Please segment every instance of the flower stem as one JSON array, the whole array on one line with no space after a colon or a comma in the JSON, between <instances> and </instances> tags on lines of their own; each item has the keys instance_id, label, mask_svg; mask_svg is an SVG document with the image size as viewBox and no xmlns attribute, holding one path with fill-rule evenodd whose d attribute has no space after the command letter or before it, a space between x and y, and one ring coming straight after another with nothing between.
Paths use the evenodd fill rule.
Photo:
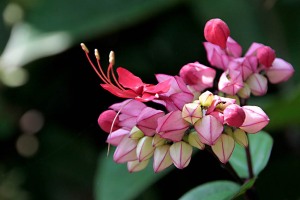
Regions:
<instances>
[{"instance_id":1,"label":"flower stem","mask_svg":"<svg viewBox=\"0 0 300 200\"><path fill-rule=\"evenodd\" d=\"M248 145L249 146L245 147L247 162L249 177L249 179L252 179L254 177L253 168L250 149L249 138L248 140Z\"/></svg>"}]
</instances>

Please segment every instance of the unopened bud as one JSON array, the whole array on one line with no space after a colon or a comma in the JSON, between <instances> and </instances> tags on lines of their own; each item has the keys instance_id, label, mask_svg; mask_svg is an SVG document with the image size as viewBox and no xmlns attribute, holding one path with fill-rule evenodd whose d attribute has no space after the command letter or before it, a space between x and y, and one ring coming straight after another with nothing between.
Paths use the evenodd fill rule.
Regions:
<instances>
[{"instance_id":1,"label":"unopened bud","mask_svg":"<svg viewBox=\"0 0 300 200\"><path fill-rule=\"evenodd\" d=\"M240 145L244 147L247 147L248 145L248 139L246 134L245 131L244 131L241 129L236 129L233 133L233 137L236 142Z\"/></svg>"},{"instance_id":2,"label":"unopened bud","mask_svg":"<svg viewBox=\"0 0 300 200\"><path fill-rule=\"evenodd\" d=\"M146 168L149 162L149 158L148 160L145 160L141 162L137 161L139 160L131 161L127 162L127 168L130 173L135 172L141 171L142 170Z\"/></svg>"},{"instance_id":3,"label":"unopened bud","mask_svg":"<svg viewBox=\"0 0 300 200\"><path fill-rule=\"evenodd\" d=\"M216 18L208 21L205 25L204 32L204 36L207 41L214 44L219 46L223 49L225 49L227 40L230 34L230 32L229 28L225 22L220 19Z\"/></svg>"},{"instance_id":4,"label":"unopened bud","mask_svg":"<svg viewBox=\"0 0 300 200\"><path fill-rule=\"evenodd\" d=\"M131 130L129 134L129 137L132 139L139 139L143 137L144 135L144 134L138 127L134 126Z\"/></svg>"},{"instance_id":5,"label":"unopened bud","mask_svg":"<svg viewBox=\"0 0 300 200\"><path fill-rule=\"evenodd\" d=\"M212 104L214 96L213 93L209 92L211 91L207 91L203 93L199 96L199 98L200 104L205 107L208 107Z\"/></svg>"},{"instance_id":6,"label":"unopened bud","mask_svg":"<svg viewBox=\"0 0 300 200\"><path fill-rule=\"evenodd\" d=\"M234 139L230 136L225 134L222 134L217 141L212 147L212 149L215 154L222 163L227 163L228 159L229 160L234 149L235 143Z\"/></svg>"},{"instance_id":7,"label":"unopened bud","mask_svg":"<svg viewBox=\"0 0 300 200\"><path fill-rule=\"evenodd\" d=\"M171 145L170 150L170 155L172 159L173 163L177 168L182 169L188 166L189 163L191 159L192 153L192 146L185 142L181 141L180 142L176 142Z\"/></svg>"},{"instance_id":8,"label":"unopened bud","mask_svg":"<svg viewBox=\"0 0 300 200\"><path fill-rule=\"evenodd\" d=\"M159 136L161 135L155 134L152 140L152 146L155 147L156 147L166 144L166 142L167 140L161 137Z\"/></svg>"},{"instance_id":9,"label":"unopened bud","mask_svg":"<svg viewBox=\"0 0 300 200\"><path fill-rule=\"evenodd\" d=\"M275 58L276 58L275 51L271 48L268 46L263 46L257 49L257 56L259 63L263 65L267 68L269 68L272 64Z\"/></svg>"},{"instance_id":10,"label":"unopened bud","mask_svg":"<svg viewBox=\"0 0 300 200\"><path fill-rule=\"evenodd\" d=\"M260 74L256 73L254 73L248 78L246 82L249 86L251 90L251 93L256 96L262 96L266 94L268 87L267 82L268 84L267 78Z\"/></svg>"},{"instance_id":11,"label":"unopened bud","mask_svg":"<svg viewBox=\"0 0 300 200\"><path fill-rule=\"evenodd\" d=\"M141 161L149 159L153 154L155 148L152 145L152 137L146 136L142 138L141 138L138 143L137 145L136 152L138 159L141 163Z\"/></svg>"},{"instance_id":12,"label":"unopened bud","mask_svg":"<svg viewBox=\"0 0 300 200\"><path fill-rule=\"evenodd\" d=\"M242 88L238 91L237 95L244 99L245 99L249 98L251 94L251 90L248 84L245 82L243 88Z\"/></svg>"},{"instance_id":13,"label":"unopened bud","mask_svg":"<svg viewBox=\"0 0 300 200\"><path fill-rule=\"evenodd\" d=\"M195 131L194 131L190 133L189 132L188 139L188 143L194 147L199 148L197 149L203 150L205 148L205 144L203 144L200 140L199 134Z\"/></svg>"},{"instance_id":14,"label":"unopened bud","mask_svg":"<svg viewBox=\"0 0 300 200\"><path fill-rule=\"evenodd\" d=\"M201 117L202 119L202 110L200 104L194 103L187 103L189 104L185 104L182 110L182 118L188 122L192 124L193 124L199 120Z\"/></svg>"}]
</instances>

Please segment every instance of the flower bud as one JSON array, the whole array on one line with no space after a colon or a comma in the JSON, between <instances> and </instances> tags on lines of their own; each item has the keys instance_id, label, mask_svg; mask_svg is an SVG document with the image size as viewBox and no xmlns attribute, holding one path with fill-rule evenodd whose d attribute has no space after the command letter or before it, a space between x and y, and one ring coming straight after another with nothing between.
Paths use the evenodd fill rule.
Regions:
<instances>
[{"instance_id":1,"label":"flower bud","mask_svg":"<svg viewBox=\"0 0 300 200\"><path fill-rule=\"evenodd\" d=\"M153 161L153 168L155 173L157 173L163 170L168 167L173 163L170 154L170 145L166 144L157 147L154 152Z\"/></svg>"},{"instance_id":2,"label":"flower bud","mask_svg":"<svg viewBox=\"0 0 300 200\"><path fill-rule=\"evenodd\" d=\"M210 91L206 91L200 95L199 98L200 104L205 107L209 107L212 103L214 98L213 92L212 94Z\"/></svg>"},{"instance_id":3,"label":"flower bud","mask_svg":"<svg viewBox=\"0 0 300 200\"><path fill-rule=\"evenodd\" d=\"M199 148L197 149L203 150L205 148L205 144L203 144L200 140L198 133L195 131L191 132L190 132L188 136L188 143L194 147Z\"/></svg>"},{"instance_id":4,"label":"flower bud","mask_svg":"<svg viewBox=\"0 0 300 200\"><path fill-rule=\"evenodd\" d=\"M201 119L195 123L194 127L198 134L199 134L201 142L209 145L213 145L220 136L223 130L223 125L214 117L210 115L206 115L208 116L205 116Z\"/></svg>"},{"instance_id":5,"label":"flower bud","mask_svg":"<svg viewBox=\"0 0 300 200\"><path fill-rule=\"evenodd\" d=\"M207 41L217 45L221 47L223 49L227 48L226 47L227 38L229 37L230 33L230 31L226 23L220 19L216 18L208 21L205 25L204 32L204 36Z\"/></svg>"},{"instance_id":6,"label":"flower bud","mask_svg":"<svg viewBox=\"0 0 300 200\"><path fill-rule=\"evenodd\" d=\"M167 140L163 138L158 134L155 134L152 140L152 146L155 147L156 147L166 144L166 142Z\"/></svg>"},{"instance_id":7,"label":"flower bud","mask_svg":"<svg viewBox=\"0 0 300 200\"><path fill-rule=\"evenodd\" d=\"M116 117L116 112L112 110L107 110L103 112L102 112L99 117L98 119L98 123L102 130L108 133L109 133L116 130L120 128L118 125L119 121L118 117ZM113 122L113 120L114 121L114 125ZM114 120L115 119L115 122Z\"/></svg>"},{"instance_id":8,"label":"flower bud","mask_svg":"<svg viewBox=\"0 0 300 200\"><path fill-rule=\"evenodd\" d=\"M251 90L248 84L246 83L244 83L244 87L239 90L237 94L239 96L242 98L246 99L250 97L251 94Z\"/></svg>"},{"instance_id":9,"label":"flower bud","mask_svg":"<svg viewBox=\"0 0 300 200\"><path fill-rule=\"evenodd\" d=\"M242 107L241 107L236 104L230 104L232 105L228 105L223 112L224 116L224 122L230 126L236 127L240 127L243 123L245 119L245 113Z\"/></svg>"},{"instance_id":10,"label":"flower bud","mask_svg":"<svg viewBox=\"0 0 300 200\"><path fill-rule=\"evenodd\" d=\"M263 65L267 68L269 68L272 64L275 58L276 58L275 51L271 48L268 46L264 46L257 49L257 56L259 63Z\"/></svg>"},{"instance_id":11,"label":"flower bud","mask_svg":"<svg viewBox=\"0 0 300 200\"><path fill-rule=\"evenodd\" d=\"M170 155L172 159L173 163L177 168L182 169L188 166L189 163L191 159L192 153L192 146L185 142L181 141L180 142L176 142L171 145L170 150Z\"/></svg>"},{"instance_id":12,"label":"flower bud","mask_svg":"<svg viewBox=\"0 0 300 200\"><path fill-rule=\"evenodd\" d=\"M139 160L131 161L127 162L127 168L130 173L135 172L141 171L142 170L146 168L149 162L149 158L148 160L145 160L141 162L137 161Z\"/></svg>"},{"instance_id":13,"label":"flower bud","mask_svg":"<svg viewBox=\"0 0 300 200\"><path fill-rule=\"evenodd\" d=\"M240 145L244 147L247 147L248 145L248 138L245 132L246 131L244 131L241 129L236 129L233 133L233 137L236 142Z\"/></svg>"},{"instance_id":14,"label":"flower bud","mask_svg":"<svg viewBox=\"0 0 300 200\"><path fill-rule=\"evenodd\" d=\"M144 160L146 160L150 158L153 154L155 148L152 145L152 137L146 136L142 138L138 142L136 150L137 157L139 161L140 162Z\"/></svg>"},{"instance_id":15,"label":"flower bud","mask_svg":"<svg viewBox=\"0 0 300 200\"><path fill-rule=\"evenodd\" d=\"M114 153L113 158L116 163L125 163L125 162L137 160L136 149L138 142L138 140L134 140L127 137L124 137L117 147Z\"/></svg>"},{"instance_id":16,"label":"flower bud","mask_svg":"<svg viewBox=\"0 0 300 200\"><path fill-rule=\"evenodd\" d=\"M143 137L144 135L144 134L138 127L134 126L130 132L129 134L129 138L134 139L139 139Z\"/></svg>"},{"instance_id":17,"label":"flower bud","mask_svg":"<svg viewBox=\"0 0 300 200\"><path fill-rule=\"evenodd\" d=\"M218 158L222 163L227 163L227 162L230 158L234 149L235 144L234 140L231 136L224 134L222 134L214 145L212 146L212 150Z\"/></svg>"},{"instance_id":18,"label":"flower bud","mask_svg":"<svg viewBox=\"0 0 300 200\"><path fill-rule=\"evenodd\" d=\"M266 76L265 78L263 75L256 73L254 73L248 78L246 82L249 86L253 95L258 96L264 96L262 95L266 94L268 88Z\"/></svg>"},{"instance_id":19,"label":"flower bud","mask_svg":"<svg viewBox=\"0 0 300 200\"><path fill-rule=\"evenodd\" d=\"M182 78L187 85L191 86L197 91L202 91L207 88L211 88L213 86L213 82L216 74L216 72L214 69L201 64L198 62L193 62L195 63L190 63L183 66L180 71L179 73Z\"/></svg>"},{"instance_id":20,"label":"flower bud","mask_svg":"<svg viewBox=\"0 0 300 200\"><path fill-rule=\"evenodd\" d=\"M193 124L201 118L202 118L202 110L200 104L194 103L187 103L189 104L185 104L182 110L182 118L188 122L192 124Z\"/></svg>"},{"instance_id":21,"label":"flower bud","mask_svg":"<svg viewBox=\"0 0 300 200\"><path fill-rule=\"evenodd\" d=\"M261 130L269 123L269 119L265 112L259 107L257 106L244 106L242 107L244 111L246 116L244 122L240 128L241 129L248 133L256 133Z\"/></svg>"},{"instance_id":22,"label":"flower bud","mask_svg":"<svg viewBox=\"0 0 300 200\"><path fill-rule=\"evenodd\" d=\"M158 118L158 125L156 131L162 138L168 139L174 141L174 142L181 141L182 138L185 132L188 128L189 127L189 123L184 120L181 115L181 111L177 110L178 111L173 111L162 117Z\"/></svg>"},{"instance_id":23,"label":"flower bud","mask_svg":"<svg viewBox=\"0 0 300 200\"><path fill-rule=\"evenodd\" d=\"M205 42L203 43L206 50L207 55L207 59L211 65L215 67L224 71L227 70L229 61L231 60L230 56L227 55L224 50L223 51L220 47L209 42Z\"/></svg>"},{"instance_id":24,"label":"flower bud","mask_svg":"<svg viewBox=\"0 0 300 200\"><path fill-rule=\"evenodd\" d=\"M286 81L293 75L294 71L294 69L292 65L284 60L279 58L276 58L273 63L271 67L266 70L266 74L268 78L271 83L275 84Z\"/></svg>"}]
</instances>

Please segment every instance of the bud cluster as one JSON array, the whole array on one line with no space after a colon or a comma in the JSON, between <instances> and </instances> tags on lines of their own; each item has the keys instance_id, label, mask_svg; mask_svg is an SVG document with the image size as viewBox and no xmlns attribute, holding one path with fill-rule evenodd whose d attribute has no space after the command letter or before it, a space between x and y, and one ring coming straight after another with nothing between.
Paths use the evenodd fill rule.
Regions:
<instances>
[{"instance_id":1,"label":"bud cluster","mask_svg":"<svg viewBox=\"0 0 300 200\"><path fill-rule=\"evenodd\" d=\"M278 83L288 80L294 72L293 67L287 62L280 58L276 58L275 51L269 47L259 43L253 43L246 53L242 58L242 47L230 37L230 31L226 23L219 19L213 19L208 21L204 29L204 35L207 41L204 45L209 63L223 72L219 79L217 91L211 92L208 88L214 88L214 80L216 76L216 70L197 62L189 63L183 66L177 75L156 74L157 85L143 83L141 79L124 68L117 68L118 79L114 74L113 67L115 60L110 57L110 62L106 75L99 64L100 56L97 50L95 54L99 70L94 65L88 55L89 51L82 43L82 47L93 68L103 82L102 87L109 92L121 98L126 98L123 102L114 104L101 114L98 119L98 123L102 130L109 134L106 142L116 147L113 158L116 163L127 163L127 167L130 172L135 172L144 169L153 157L153 171L159 172L172 165L180 169L187 167L191 161L192 153L194 148L202 150L207 149L211 150L222 163L228 162L236 144L246 147L248 146L248 139L247 134L254 134L260 131L269 123L269 119L265 112L259 107L244 104L251 94L258 96L266 94L268 81L272 83ZM161 105L166 109L158 110L145 104L150 101Z\"/></svg>"}]
</instances>

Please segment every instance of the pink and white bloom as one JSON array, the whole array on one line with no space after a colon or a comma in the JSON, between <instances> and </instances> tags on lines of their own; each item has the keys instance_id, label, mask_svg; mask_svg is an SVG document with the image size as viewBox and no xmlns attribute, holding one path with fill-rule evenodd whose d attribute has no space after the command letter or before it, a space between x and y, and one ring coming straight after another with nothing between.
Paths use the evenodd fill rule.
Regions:
<instances>
[{"instance_id":1,"label":"pink and white bloom","mask_svg":"<svg viewBox=\"0 0 300 200\"><path fill-rule=\"evenodd\" d=\"M230 95L235 95L242 87L243 89L243 82L242 75L241 71L234 69L228 69L228 71L222 73L221 77L220 77L218 85L218 89L223 92Z\"/></svg>"},{"instance_id":2,"label":"pink and white bloom","mask_svg":"<svg viewBox=\"0 0 300 200\"><path fill-rule=\"evenodd\" d=\"M267 92L268 86L268 82L266 77L260 74L256 73L254 73L248 78L246 82L248 85L250 89L252 94L256 96L262 96L266 94Z\"/></svg>"},{"instance_id":3,"label":"pink and white bloom","mask_svg":"<svg viewBox=\"0 0 300 200\"><path fill-rule=\"evenodd\" d=\"M182 118L188 122L192 124L193 124L197 121L202 118L202 111L201 107L199 103L187 103L189 104L185 104L182 111Z\"/></svg>"},{"instance_id":4,"label":"pink and white bloom","mask_svg":"<svg viewBox=\"0 0 300 200\"><path fill-rule=\"evenodd\" d=\"M205 89L210 88L213 86L213 82L216 74L215 70L211 68L201 64L198 62L193 62L195 63L190 63L183 66L180 71L179 74L180 76L186 84L192 87L197 91L202 91Z\"/></svg>"},{"instance_id":5,"label":"pink and white bloom","mask_svg":"<svg viewBox=\"0 0 300 200\"><path fill-rule=\"evenodd\" d=\"M182 169L188 166L189 163L191 159L193 148L192 150L192 146L187 143L183 141L179 141L172 144L170 148L170 155L172 159L173 163L177 168Z\"/></svg>"},{"instance_id":6,"label":"pink and white bloom","mask_svg":"<svg viewBox=\"0 0 300 200\"><path fill-rule=\"evenodd\" d=\"M248 133L256 133L263 129L269 122L269 119L265 112L259 107L257 106L244 106L242 107L246 115L244 122L239 128L243 130Z\"/></svg>"},{"instance_id":7,"label":"pink and white bloom","mask_svg":"<svg viewBox=\"0 0 300 200\"><path fill-rule=\"evenodd\" d=\"M266 75L271 83L275 84L283 82L288 80L294 73L294 69L292 65L284 60L280 58L276 58L272 64L272 66L266 70Z\"/></svg>"},{"instance_id":8,"label":"pink and white bloom","mask_svg":"<svg viewBox=\"0 0 300 200\"><path fill-rule=\"evenodd\" d=\"M223 49L227 48L226 47L227 38L228 38L230 34L230 30L226 23L222 20L217 18L213 19L212 19L206 22L204 29L204 36L207 41L214 44L219 46Z\"/></svg>"},{"instance_id":9,"label":"pink and white bloom","mask_svg":"<svg viewBox=\"0 0 300 200\"><path fill-rule=\"evenodd\" d=\"M158 121L158 125L156 131L162 138L168 139L174 142L176 142L181 141L181 140L183 137L185 132L189 127L189 123L185 121L182 117L181 111L177 110L178 111L173 111L164 116L159 118Z\"/></svg>"}]
</instances>

